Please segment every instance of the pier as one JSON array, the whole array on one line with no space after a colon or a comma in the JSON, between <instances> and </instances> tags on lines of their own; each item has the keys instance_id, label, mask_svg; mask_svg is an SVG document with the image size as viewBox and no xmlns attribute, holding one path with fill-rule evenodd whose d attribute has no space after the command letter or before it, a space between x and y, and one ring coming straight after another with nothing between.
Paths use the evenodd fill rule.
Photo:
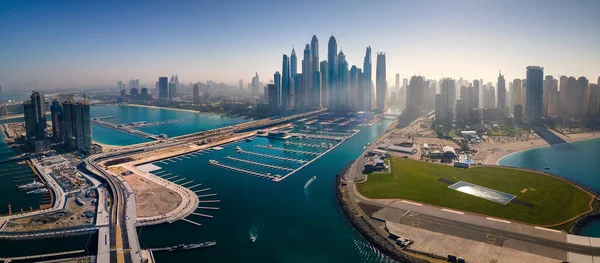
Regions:
<instances>
[{"instance_id":1,"label":"pier","mask_svg":"<svg viewBox=\"0 0 600 263\"><path fill-rule=\"evenodd\" d=\"M194 185L190 187L188 187L188 189L192 190L190 189L203 185L201 184L198 184Z\"/></svg>"},{"instance_id":2,"label":"pier","mask_svg":"<svg viewBox=\"0 0 600 263\"><path fill-rule=\"evenodd\" d=\"M52 253L36 255L24 256L8 258L0 258L0 261L6 262L17 261L27 260L38 259L61 256L77 254L81 254L85 252L85 250L73 250L75 251L71 251Z\"/></svg>"},{"instance_id":3,"label":"pier","mask_svg":"<svg viewBox=\"0 0 600 263\"><path fill-rule=\"evenodd\" d=\"M199 226L203 226L201 224L184 218L180 219L182 220L189 223Z\"/></svg>"},{"instance_id":4,"label":"pier","mask_svg":"<svg viewBox=\"0 0 600 263\"><path fill-rule=\"evenodd\" d=\"M195 215L209 218L213 218L213 216L211 215L202 214L198 213L192 213L192 215Z\"/></svg>"},{"instance_id":5,"label":"pier","mask_svg":"<svg viewBox=\"0 0 600 263\"><path fill-rule=\"evenodd\" d=\"M254 175L260 177L268 178L274 180L276 180L280 177L276 176L273 176L269 174L265 174L248 170L231 166L222 164L218 162L215 161L212 163L209 164L224 168L243 173L248 173L246 174Z\"/></svg>"},{"instance_id":6,"label":"pier","mask_svg":"<svg viewBox=\"0 0 600 263\"><path fill-rule=\"evenodd\" d=\"M256 145L256 147L268 149L279 150L284 152L288 152L300 154L311 155L318 155L321 153L296 150L288 149L276 147L272 147L261 145Z\"/></svg>"},{"instance_id":7,"label":"pier","mask_svg":"<svg viewBox=\"0 0 600 263\"><path fill-rule=\"evenodd\" d=\"M199 198L202 197L206 197L217 196L217 194L215 193L211 194L200 195L196 196Z\"/></svg>"},{"instance_id":8,"label":"pier","mask_svg":"<svg viewBox=\"0 0 600 263\"><path fill-rule=\"evenodd\" d=\"M214 210L218 210L221 208L215 207L204 207L198 206L197 209L203 209Z\"/></svg>"},{"instance_id":9,"label":"pier","mask_svg":"<svg viewBox=\"0 0 600 263\"><path fill-rule=\"evenodd\" d=\"M319 148L328 148L329 146L330 145L320 144L314 144L304 143L296 142L292 142L288 140L288 141L285 142L286 145L295 145L304 147Z\"/></svg>"},{"instance_id":10,"label":"pier","mask_svg":"<svg viewBox=\"0 0 600 263\"><path fill-rule=\"evenodd\" d=\"M346 139L347 137L330 136L326 135L307 134L298 133L294 133L293 135L299 138L305 137L304 138L318 139L329 140L338 141L342 141Z\"/></svg>"},{"instance_id":11,"label":"pier","mask_svg":"<svg viewBox=\"0 0 600 263\"><path fill-rule=\"evenodd\" d=\"M265 154L257 153L255 152L251 152L243 150L239 149L241 150L237 150L238 153L243 153L253 155L270 158L280 160L289 161L299 163L304 163L308 161L304 160L298 159L284 157L276 156Z\"/></svg>"},{"instance_id":12,"label":"pier","mask_svg":"<svg viewBox=\"0 0 600 263\"><path fill-rule=\"evenodd\" d=\"M168 178L165 178L165 180L170 180L178 177L180 176L176 175Z\"/></svg>"},{"instance_id":13,"label":"pier","mask_svg":"<svg viewBox=\"0 0 600 263\"><path fill-rule=\"evenodd\" d=\"M186 180L186 178L181 178L179 179L178 179L174 181L171 182L176 183L177 183L181 181Z\"/></svg>"},{"instance_id":14,"label":"pier","mask_svg":"<svg viewBox=\"0 0 600 263\"><path fill-rule=\"evenodd\" d=\"M201 203L218 203L221 201L219 200L201 200L197 202Z\"/></svg>"},{"instance_id":15,"label":"pier","mask_svg":"<svg viewBox=\"0 0 600 263\"><path fill-rule=\"evenodd\" d=\"M180 184L180 186L184 186L188 184L193 183L193 181L190 181Z\"/></svg>"},{"instance_id":16,"label":"pier","mask_svg":"<svg viewBox=\"0 0 600 263\"><path fill-rule=\"evenodd\" d=\"M295 169L289 168L273 165L265 164L247 160L237 158L230 156L228 156L223 158L241 162L244 163L256 165L264 167L276 169L286 171L292 171Z\"/></svg>"},{"instance_id":17,"label":"pier","mask_svg":"<svg viewBox=\"0 0 600 263\"><path fill-rule=\"evenodd\" d=\"M92 121L97 124L104 127L122 132L138 137L143 138L157 140L161 139L160 138L160 136L159 136L138 130L125 125L121 125L102 120L103 119L97 118L93 118Z\"/></svg>"},{"instance_id":18,"label":"pier","mask_svg":"<svg viewBox=\"0 0 600 263\"><path fill-rule=\"evenodd\" d=\"M207 188L203 189L194 191L196 193L207 191L211 189L212 188Z\"/></svg>"}]
</instances>

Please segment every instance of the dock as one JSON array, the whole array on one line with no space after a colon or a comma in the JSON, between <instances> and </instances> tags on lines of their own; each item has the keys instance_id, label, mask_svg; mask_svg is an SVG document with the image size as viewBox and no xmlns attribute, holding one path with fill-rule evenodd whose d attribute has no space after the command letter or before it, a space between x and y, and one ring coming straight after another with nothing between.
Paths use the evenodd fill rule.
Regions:
<instances>
[{"instance_id":1,"label":"dock","mask_svg":"<svg viewBox=\"0 0 600 263\"><path fill-rule=\"evenodd\" d=\"M194 191L196 193L197 193L210 190L212 188L207 188L203 189Z\"/></svg>"},{"instance_id":2,"label":"dock","mask_svg":"<svg viewBox=\"0 0 600 263\"><path fill-rule=\"evenodd\" d=\"M278 176L274 176L267 174L256 172L244 169L231 166L222 164L218 162L214 161L216 162L209 164L212 165L213 165L224 168L239 172L257 176L260 177L268 178L273 180L277 180Z\"/></svg>"},{"instance_id":3,"label":"dock","mask_svg":"<svg viewBox=\"0 0 600 263\"><path fill-rule=\"evenodd\" d=\"M247 160L237 158L230 156L228 156L223 158L228 159L244 163L256 165L264 167L276 169L286 171L292 171L295 169L289 168L273 165L265 164Z\"/></svg>"},{"instance_id":4,"label":"dock","mask_svg":"<svg viewBox=\"0 0 600 263\"><path fill-rule=\"evenodd\" d=\"M52 253L36 255L24 256L8 258L0 258L0 261L7 262L15 261L28 260L44 258L51 257L62 256L67 255L80 254L85 252L85 250L73 250L75 251L71 251Z\"/></svg>"},{"instance_id":5,"label":"dock","mask_svg":"<svg viewBox=\"0 0 600 263\"><path fill-rule=\"evenodd\" d=\"M309 155L318 155L321 154L316 152L312 152L297 150L290 149L275 147L271 147L263 145L256 145L256 147L267 149L278 150L285 152L289 152L293 153Z\"/></svg>"},{"instance_id":6,"label":"dock","mask_svg":"<svg viewBox=\"0 0 600 263\"><path fill-rule=\"evenodd\" d=\"M176 183L177 183L181 181L186 180L186 178L181 178L179 179L178 179L174 181L171 182Z\"/></svg>"},{"instance_id":7,"label":"dock","mask_svg":"<svg viewBox=\"0 0 600 263\"><path fill-rule=\"evenodd\" d=\"M219 200L201 200L197 202L201 203L218 203L221 201Z\"/></svg>"},{"instance_id":8,"label":"dock","mask_svg":"<svg viewBox=\"0 0 600 263\"><path fill-rule=\"evenodd\" d=\"M239 153L243 153L253 155L269 158L280 160L289 161L299 163L304 163L308 161L304 160L298 159L293 158L283 157L264 154L253 152L242 150L238 150Z\"/></svg>"},{"instance_id":9,"label":"dock","mask_svg":"<svg viewBox=\"0 0 600 263\"><path fill-rule=\"evenodd\" d=\"M190 189L190 190L195 187L201 186L203 184L198 184L194 185L190 187L187 188Z\"/></svg>"},{"instance_id":10,"label":"dock","mask_svg":"<svg viewBox=\"0 0 600 263\"><path fill-rule=\"evenodd\" d=\"M208 194L196 196L199 198L202 197L206 197L217 196L217 194L215 193L211 194Z\"/></svg>"},{"instance_id":11,"label":"dock","mask_svg":"<svg viewBox=\"0 0 600 263\"><path fill-rule=\"evenodd\" d=\"M192 213L192 215L195 215L209 218L213 218L213 216L211 215L202 214L198 213Z\"/></svg>"},{"instance_id":12,"label":"dock","mask_svg":"<svg viewBox=\"0 0 600 263\"><path fill-rule=\"evenodd\" d=\"M184 218L180 219L182 220L189 223L199 226L203 226L201 224Z\"/></svg>"},{"instance_id":13,"label":"dock","mask_svg":"<svg viewBox=\"0 0 600 263\"><path fill-rule=\"evenodd\" d=\"M221 208L215 207L204 207L198 206L197 209L203 209L214 210L218 210Z\"/></svg>"}]
</instances>

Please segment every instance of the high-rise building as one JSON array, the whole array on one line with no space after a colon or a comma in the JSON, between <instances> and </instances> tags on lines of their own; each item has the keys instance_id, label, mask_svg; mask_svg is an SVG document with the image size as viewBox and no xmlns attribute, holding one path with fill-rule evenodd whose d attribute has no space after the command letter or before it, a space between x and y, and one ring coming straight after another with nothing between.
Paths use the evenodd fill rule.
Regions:
<instances>
[{"instance_id":1,"label":"high-rise building","mask_svg":"<svg viewBox=\"0 0 600 263\"><path fill-rule=\"evenodd\" d=\"M297 71L297 58L295 50L295 48L293 48L290 57L290 68L291 72L290 72L292 80L293 79L294 79L298 72Z\"/></svg>"},{"instance_id":2,"label":"high-rise building","mask_svg":"<svg viewBox=\"0 0 600 263\"><path fill-rule=\"evenodd\" d=\"M372 65L371 52L371 48L369 45L366 50L366 54L365 55L363 64L362 89L363 92L361 93L362 105L363 109L370 110L372 109L372 100L371 96L372 92Z\"/></svg>"},{"instance_id":3,"label":"high-rise building","mask_svg":"<svg viewBox=\"0 0 600 263\"><path fill-rule=\"evenodd\" d=\"M309 101L311 109L320 109L322 105L321 104L321 81L320 74L322 74L318 71L313 71L312 82L312 87L310 91L310 97Z\"/></svg>"},{"instance_id":4,"label":"high-rise building","mask_svg":"<svg viewBox=\"0 0 600 263\"><path fill-rule=\"evenodd\" d=\"M333 35L329 38L328 47L328 65L327 72L328 76L327 78L328 82L327 86L328 90L328 108L334 110L339 110L338 99L338 95L336 83L338 76L337 72L338 68L337 53L337 43L335 38Z\"/></svg>"},{"instance_id":5,"label":"high-rise building","mask_svg":"<svg viewBox=\"0 0 600 263\"><path fill-rule=\"evenodd\" d=\"M3 89L1 85L0 87L0 96L4 95L3 94Z\"/></svg>"},{"instance_id":6,"label":"high-rise building","mask_svg":"<svg viewBox=\"0 0 600 263\"><path fill-rule=\"evenodd\" d=\"M479 99L480 97L480 84L479 80L474 80L473 83L473 107L477 109L481 108L480 107Z\"/></svg>"},{"instance_id":7,"label":"high-rise building","mask_svg":"<svg viewBox=\"0 0 600 263\"><path fill-rule=\"evenodd\" d=\"M26 132L27 141L30 147L33 151L37 151L46 149L48 145L46 138L47 138L45 130L47 123L46 125L45 102L44 95L38 92L34 91L31 95L31 100L27 102L23 103L24 113L25 128Z\"/></svg>"},{"instance_id":8,"label":"high-rise building","mask_svg":"<svg viewBox=\"0 0 600 263\"><path fill-rule=\"evenodd\" d=\"M522 122L522 105L518 104L515 104L513 109L514 121L518 124Z\"/></svg>"},{"instance_id":9,"label":"high-rise building","mask_svg":"<svg viewBox=\"0 0 600 263\"><path fill-rule=\"evenodd\" d=\"M297 96L298 89L299 90L302 86L303 74L301 73L299 73L295 75L293 83L294 83L294 89L291 89L292 92L291 93L290 101L293 102L293 107L296 108L300 103L301 96Z\"/></svg>"},{"instance_id":10,"label":"high-rise building","mask_svg":"<svg viewBox=\"0 0 600 263\"><path fill-rule=\"evenodd\" d=\"M462 127L464 123L466 116L464 101L460 98L456 100L455 112L456 110L455 118L457 125L457 126Z\"/></svg>"},{"instance_id":11,"label":"high-rise building","mask_svg":"<svg viewBox=\"0 0 600 263\"><path fill-rule=\"evenodd\" d=\"M526 93L527 91L526 100L526 120L529 124L533 125L537 125L541 124L543 96L543 68L538 66L527 66L527 84Z\"/></svg>"},{"instance_id":12,"label":"high-rise building","mask_svg":"<svg viewBox=\"0 0 600 263\"><path fill-rule=\"evenodd\" d=\"M311 49L312 59L311 57L312 65L311 67L313 71L319 71L320 62L319 57L319 44L316 35L313 35L310 45Z\"/></svg>"},{"instance_id":13,"label":"high-rise building","mask_svg":"<svg viewBox=\"0 0 600 263\"><path fill-rule=\"evenodd\" d=\"M267 92L267 96L268 100L267 101L269 106L269 110L272 114L273 113L277 112L279 107L278 102L278 93L277 88L275 84L269 84L266 86Z\"/></svg>"},{"instance_id":14,"label":"high-rise building","mask_svg":"<svg viewBox=\"0 0 600 263\"><path fill-rule=\"evenodd\" d=\"M66 101L68 102L63 103L63 110L64 114L63 118L63 122L65 138L65 143L70 147L77 150L83 150L89 152L92 145L92 132L91 123L90 106L86 101L80 102Z\"/></svg>"},{"instance_id":15,"label":"high-rise building","mask_svg":"<svg viewBox=\"0 0 600 263\"><path fill-rule=\"evenodd\" d=\"M348 64L345 58L343 51L340 51L337 56L338 64L337 74L338 78L336 81L337 92L336 93L336 98L337 104L336 109L341 110L348 110Z\"/></svg>"},{"instance_id":16,"label":"high-rise building","mask_svg":"<svg viewBox=\"0 0 600 263\"><path fill-rule=\"evenodd\" d=\"M411 76L410 83L407 90L406 101L406 110L410 112L416 112L420 113L425 109L422 102L426 87L425 88L424 78L421 76Z\"/></svg>"},{"instance_id":17,"label":"high-rise building","mask_svg":"<svg viewBox=\"0 0 600 263\"><path fill-rule=\"evenodd\" d=\"M193 85L193 103L197 104L201 103L200 91L198 83L197 83Z\"/></svg>"},{"instance_id":18,"label":"high-rise building","mask_svg":"<svg viewBox=\"0 0 600 263\"><path fill-rule=\"evenodd\" d=\"M329 101L328 76L328 65L326 60L324 60L320 62L320 70L321 82L320 80L321 86L321 102L322 106L327 108L328 106Z\"/></svg>"},{"instance_id":19,"label":"high-rise building","mask_svg":"<svg viewBox=\"0 0 600 263\"><path fill-rule=\"evenodd\" d=\"M444 112L444 105L443 100L441 94L436 94L435 99L435 121L439 123L445 120Z\"/></svg>"},{"instance_id":20,"label":"high-rise building","mask_svg":"<svg viewBox=\"0 0 600 263\"><path fill-rule=\"evenodd\" d=\"M52 137L54 141L58 142L62 142L64 138L63 128L62 121L62 107L59 101L55 99L52 103L51 108L50 106L51 111L51 115L52 129L53 134Z\"/></svg>"},{"instance_id":21,"label":"high-rise building","mask_svg":"<svg viewBox=\"0 0 600 263\"><path fill-rule=\"evenodd\" d=\"M288 109L290 104L289 99L290 101L290 84L291 80L290 69L290 63L287 55L283 55L282 67L281 88L281 103L280 101L281 107L284 111Z\"/></svg>"},{"instance_id":22,"label":"high-rise building","mask_svg":"<svg viewBox=\"0 0 600 263\"><path fill-rule=\"evenodd\" d=\"M168 99L171 100L172 100L177 97L177 89L178 84L175 82L170 82L169 85L169 94Z\"/></svg>"},{"instance_id":23,"label":"high-rise building","mask_svg":"<svg viewBox=\"0 0 600 263\"><path fill-rule=\"evenodd\" d=\"M514 106L517 104L523 105L524 102L522 100L522 83L521 79L514 79L513 82L513 87L511 93L511 107L514 111Z\"/></svg>"},{"instance_id":24,"label":"high-rise building","mask_svg":"<svg viewBox=\"0 0 600 263\"><path fill-rule=\"evenodd\" d=\"M255 73L255 75L252 79L252 95L256 96L259 95L260 83L259 77L257 73Z\"/></svg>"},{"instance_id":25,"label":"high-rise building","mask_svg":"<svg viewBox=\"0 0 600 263\"><path fill-rule=\"evenodd\" d=\"M302 62L302 74L303 78L302 82L302 86L299 90L299 92L295 95L301 97L299 106L304 107L310 106L309 105L310 96L309 95L312 88L312 78L313 74L312 65L312 56L310 44L306 44L303 54L304 54Z\"/></svg>"},{"instance_id":26,"label":"high-rise building","mask_svg":"<svg viewBox=\"0 0 600 263\"><path fill-rule=\"evenodd\" d=\"M348 94L349 108L353 110L360 110L360 105L359 100L360 96L359 89L359 77L358 73L359 71L355 64L351 66L348 78Z\"/></svg>"},{"instance_id":27,"label":"high-rise building","mask_svg":"<svg viewBox=\"0 0 600 263\"><path fill-rule=\"evenodd\" d=\"M546 116L549 115L552 102L555 98L557 94L558 89L557 82L551 75L547 75L544 79L543 84L543 93L542 116Z\"/></svg>"},{"instance_id":28,"label":"high-rise building","mask_svg":"<svg viewBox=\"0 0 600 263\"><path fill-rule=\"evenodd\" d=\"M376 81L377 111L383 113L385 110L385 102L387 89L386 68L386 60L384 52L378 52L377 55Z\"/></svg>"},{"instance_id":29,"label":"high-rise building","mask_svg":"<svg viewBox=\"0 0 600 263\"><path fill-rule=\"evenodd\" d=\"M276 71L274 75L274 81L273 79L276 89L276 94L277 104L278 106L281 105L281 75L279 71Z\"/></svg>"},{"instance_id":30,"label":"high-rise building","mask_svg":"<svg viewBox=\"0 0 600 263\"><path fill-rule=\"evenodd\" d=\"M589 117L596 118L600 117L600 85L596 84L589 83L588 86L586 102L587 105L586 110L586 116Z\"/></svg>"},{"instance_id":31,"label":"high-rise building","mask_svg":"<svg viewBox=\"0 0 600 263\"><path fill-rule=\"evenodd\" d=\"M160 77L158 81L158 87L159 95L159 99L163 99L165 100L169 98L169 87L168 78L166 77Z\"/></svg>"},{"instance_id":32,"label":"high-rise building","mask_svg":"<svg viewBox=\"0 0 600 263\"><path fill-rule=\"evenodd\" d=\"M440 90L441 97L442 103L441 108L443 112L439 114L445 120L450 120L454 113L454 109L456 105L456 83L454 79L448 78L444 78L441 85Z\"/></svg>"},{"instance_id":33,"label":"high-rise building","mask_svg":"<svg viewBox=\"0 0 600 263\"><path fill-rule=\"evenodd\" d=\"M243 88L244 84L243 86L243 80L241 79L239 79L239 88L240 92L243 92Z\"/></svg>"},{"instance_id":34,"label":"high-rise building","mask_svg":"<svg viewBox=\"0 0 600 263\"><path fill-rule=\"evenodd\" d=\"M130 96L135 97L137 97L139 95L138 88L134 88L136 87L130 89Z\"/></svg>"},{"instance_id":35,"label":"high-rise building","mask_svg":"<svg viewBox=\"0 0 600 263\"><path fill-rule=\"evenodd\" d=\"M148 89L145 87L144 86L141 90L141 96L145 98L146 100L149 94L148 93Z\"/></svg>"},{"instance_id":36,"label":"high-rise building","mask_svg":"<svg viewBox=\"0 0 600 263\"><path fill-rule=\"evenodd\" d=\"M400 76L397 72L395 76L396 77L395 80L395 91L397 95L399 94L400 90Z\"/></svg>"},{"instance_id":37,"label":"high-rise building","mask_svg":"<svg viewBox=\"0 0 600 263\"><path fill-rule=\"evenodd\" d=\"M498 94L497 99L498 99L497 104L497 108L504 110L507 106L506 101L506 89L505 80L504 76L503 76L500 71L498 78L497 87Z\"/></svg>"}]
</instances>

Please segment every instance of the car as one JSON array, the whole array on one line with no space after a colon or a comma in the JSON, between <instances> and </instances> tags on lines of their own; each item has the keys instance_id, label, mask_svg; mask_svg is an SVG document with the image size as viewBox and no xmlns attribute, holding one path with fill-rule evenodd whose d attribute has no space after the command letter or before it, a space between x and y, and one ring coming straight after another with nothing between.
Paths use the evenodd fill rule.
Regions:
<instances>
[{"instance_id":1,"label":"car","mask_svg":"<svg viewBox=\"0 0 600 263\"><path fill-rule=\"evenodd\" d=\"M396 244L401 247L406 247L410 246L413 242L413 241L407 238L398 237L400 238L396 239Z\"/></svg>"}]
</instances>

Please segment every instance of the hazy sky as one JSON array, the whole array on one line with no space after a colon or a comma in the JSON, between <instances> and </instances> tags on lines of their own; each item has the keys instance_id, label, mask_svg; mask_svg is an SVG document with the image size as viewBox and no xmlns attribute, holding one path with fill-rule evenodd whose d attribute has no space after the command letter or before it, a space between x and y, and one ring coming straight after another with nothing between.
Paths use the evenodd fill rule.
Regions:
<instances>
[{"instance_id":1,"label":"hazy sky","mask_svg":"<svg viewBox=\"0 0 600 263\"><path fill-rule=\"evenodd\" d=\"M446 77L473 79L478 78L495 83L500 69L508 82L515 78L524 78L526 65L539 65L545 67L545 74L585 76L595 83L600 73L600 0L555 1L551 0L490 0L330 1L206 1L52 1L0 0L0 84L8 89L37 81L42 88L112 86L119 80L139 78L143 84L154 83L158 77L178 73L182 82L214 80L236 85L240 77L246 84L257 71L264 83L270 80L275 71L281 71L281 54L289 54L294 44L299 58L299 70L303 46L316 34L320 43L320 60L327 59L327 39L333 33L338 41L338 49L343 49L349 63L361 67L366 45L373 47L373 72L375 72L375 52L386 52L388 83L393 86L395 72L405 79L417 73L435 79Z\"/></svg>"}]
</instances>

